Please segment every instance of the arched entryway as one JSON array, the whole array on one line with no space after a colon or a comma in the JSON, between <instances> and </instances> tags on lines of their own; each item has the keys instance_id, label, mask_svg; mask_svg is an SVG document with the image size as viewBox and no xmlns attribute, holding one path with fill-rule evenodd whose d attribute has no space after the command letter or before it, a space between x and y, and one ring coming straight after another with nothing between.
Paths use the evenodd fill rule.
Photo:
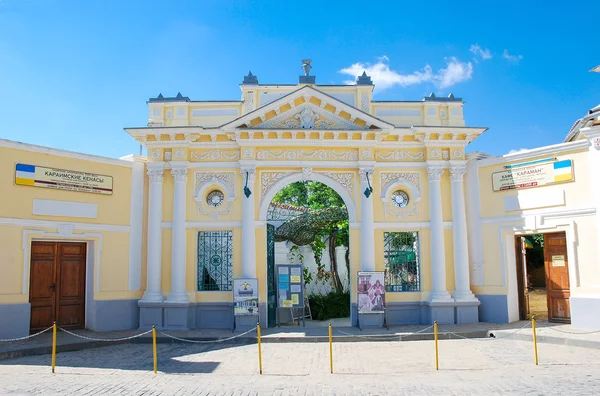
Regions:
<instances>
[{"instance_id":1,"label":"arched entryway","mask_svg":"<svg viewBox=\"0 0 600 396\"><path fill-rule=\"evenodd\" d=\"M297 264L303 265L303 275L307 305L311 310L313 322L308 322L317 325L319 320L336 320L349 326L351 322L351 295L353 288L350 266L350 224L356 221L353 199L345 187L328 178L324 178L328 183L303 177L298 180L293 175L280 181L264 195L261 205L260 218L266 222L267 240L266 268L267 296L267 315L269 328L274 326L277 312L282 323L289 322L301 316L301 310L279 309L277 274L280 265ZM341 193L336 192L336 186Z\"/></svg>"}]
</instances>

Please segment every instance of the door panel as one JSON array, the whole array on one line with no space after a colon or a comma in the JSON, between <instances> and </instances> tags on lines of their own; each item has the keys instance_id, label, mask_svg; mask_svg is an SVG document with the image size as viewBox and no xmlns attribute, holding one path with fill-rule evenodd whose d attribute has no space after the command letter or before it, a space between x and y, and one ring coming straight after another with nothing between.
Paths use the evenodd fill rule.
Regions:
<instances>
[{"instance_id":1,"label":"door panel","mask_svg":"<svg viewBox=\"0 0 600 396\"><path fill-rule=\"evenodd\" d=\"M526 320L529 313L529 303L527 286L526 263L526 258L524 245L522 236L515 236L515 251L517 275L518 302L519 304L519 316L520 320Z\"/></svg>"},{"instance_id":2,"label":"door panel","mask_svg":"<svg viewBox=\"0 0 600 396\"><path fill-rule=\"evenodd\" d=\"M86 243L58 243L59 260L58 261L58 279L59 279L57 291L58 301L57 323L62 326L77 328L82 328L84 324L85 312L85 273Z\"/></svg>"},{"instance_id":3,"label":"door panel","mask_svg":"<svg viewBox=\"0 0 600 396\"><path fill-rule=\"evenodd\" d=\"M571 319L570 314L570 303L569 301L570 291L566 237L565 232L548 234L544 234L544 256L546 276L547 303L548 305L548 321L555 322L570 323Z\"/></svg>"},{"instance_id":4,"label":"door panel","mask_svg":"<svg viewBox=\"0 0 600 396\"><path fill-rule=\"evenodd\" d=\"M52 326L54 320L56 308L55 301L55 291L56 275L55 271L56 251L56 243L48 242L33 242L31 251L30 280L30 294L31 312L30 327L32 331L41 330Z\"/></svg>"},{"instance_id":5,"label":"door panel","mask_svg":"<svg viewBox=\"0 0 600 396\"><path fill-rule=\"evenodd\" d=\"M55 320L58 325L68 328L83 328L85 316L85 281L86 243L71 243L43 242L33 241L31 251L30 288L31 320L30 325L31 331L41 330L51 326Z\"/></svg>"}]
</instances>

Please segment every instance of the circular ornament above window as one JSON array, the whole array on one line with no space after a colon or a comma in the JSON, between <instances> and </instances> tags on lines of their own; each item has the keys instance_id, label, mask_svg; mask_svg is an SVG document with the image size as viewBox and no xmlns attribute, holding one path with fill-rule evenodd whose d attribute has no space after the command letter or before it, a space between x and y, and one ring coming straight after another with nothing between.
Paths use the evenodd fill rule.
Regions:
<instances>
[{"instance_id":1,"label":"circular ornament above window","mask_svg":"<svg viewBox=\"0 0 600 396\"><path fill-rule=\"evenodd\" d=\"M402 208L406 207L409 201L409 198L406 192L401 190L398 190L392 193L391 199L392 203L397 207Z\"/></svg>"},{"instance_id":2,"label":"circular ornament above window","mask_svg":"<svg viewBox=\"0 0 600 396\"><path fill-rule=\"evenodd\" d=\"M221 191L217 190L212 190L207 196L207 204L213 207L217 207L221 205L224 201L224 195Z\"/></svg>"}]
</instances>

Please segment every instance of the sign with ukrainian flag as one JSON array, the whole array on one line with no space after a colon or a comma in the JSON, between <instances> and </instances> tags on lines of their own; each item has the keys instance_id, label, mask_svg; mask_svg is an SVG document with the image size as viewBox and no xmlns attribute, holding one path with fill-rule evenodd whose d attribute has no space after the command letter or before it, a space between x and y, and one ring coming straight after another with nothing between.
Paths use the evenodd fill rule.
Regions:
<instances>
[{"instance_id":1,"label":"sign with ukrainian flag","mask_svg":"<svg viewBox=\"0 0 600 396\"><path fill-rule=\"evenodd\" d=\"M111 195L113 191L113 178L110 176L67 170L17 163L15 170L15 184L20 185L73 191L93 193L98 194Z\"/></svg>"},{"instance_id":2,"label":"sign with ukrainian flag","mask_svg":"<svg viewBox=\"0 0 600 396\"><path fill-rule=\"evenodd\" d=\"M522 166L517 166L513 165L510 169L492 174L493 191L502 191L506 190L528 188L573 181L574 177L572 160L563 160L532 165L522 164Z\"/></svg>"}]
</instances>

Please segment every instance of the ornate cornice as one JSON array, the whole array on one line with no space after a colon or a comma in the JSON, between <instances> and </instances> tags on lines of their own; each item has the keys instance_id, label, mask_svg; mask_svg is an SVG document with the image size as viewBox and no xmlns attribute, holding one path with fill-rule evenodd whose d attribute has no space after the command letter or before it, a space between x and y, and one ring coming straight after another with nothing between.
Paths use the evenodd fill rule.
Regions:
<instances>
[{"instance_id":1,"label":"ornate cornice","mask_svg":"<svg viewBox=\"0 0 600 396\"><path fill-rule=\"evenodd\" d=\"M289 160L319 160L350 161L354 161L358 160L358 152L355 150L351 150L340 152L339 154L331 150L280 150L276 151L272 150L257 150L256 157L259 160L276 160L280 159Z\"/></svg>"}]
</instances>

